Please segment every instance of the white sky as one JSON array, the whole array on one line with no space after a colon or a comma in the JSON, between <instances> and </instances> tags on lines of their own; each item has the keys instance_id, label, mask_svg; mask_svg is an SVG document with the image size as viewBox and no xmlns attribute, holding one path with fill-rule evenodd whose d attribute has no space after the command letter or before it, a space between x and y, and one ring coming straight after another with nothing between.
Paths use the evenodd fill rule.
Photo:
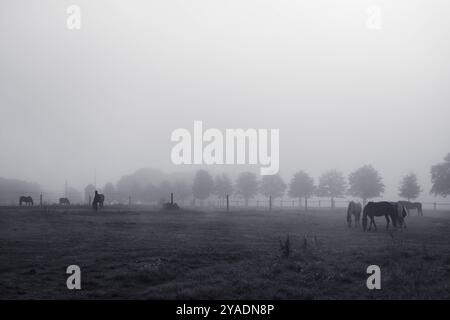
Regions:
<instances>
[{"instance_id":1,"label":"white sky","mask_svg":"<svg viewBox=\"0 0 450 320\"><path fill-rule=\"evenodd\" d=\"M99 184L116 180L122 175L143 167L156 167L167 171L194 170L199 167L176 168L170 161L170 133L177 128L192 128L194 120L202 120L205 127L225 128L280 128L280 172L287 179L297 170L305 170L316 178L327 169L337 168L347 174L362 165L371 164L380 171L387 187L386 197L395 197L401 176L414 170L425 190L422 200L428 198L430 165L440 162L450 150L450 20L450 3L444 0L414 1L313 0L309 1L267 0L61 1L1 0L0 8L0 176L38 182L48 189L63 188L65 179L79 189L91 182L96 169ZM81 6L81 30L71 31L66 28L66 9L71 3ZM382 30L366 29L367 7L378 4L382 14ZM241 167L223 167L214 169L234 172L248 169Z\"/></svg>"}]
</instances>

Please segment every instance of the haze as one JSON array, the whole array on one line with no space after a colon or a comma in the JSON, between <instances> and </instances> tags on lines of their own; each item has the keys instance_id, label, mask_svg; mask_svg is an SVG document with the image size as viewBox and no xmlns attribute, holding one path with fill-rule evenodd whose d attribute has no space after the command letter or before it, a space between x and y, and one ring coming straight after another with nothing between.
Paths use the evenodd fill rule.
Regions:
<instances>
[{"instance_id":1,"label":"haze","mask_svg":"<svg viewBox=\"0 0 450 320\"><path fill-rule=\"evenodd\" d=\"M419 199L427 199L430 187L430 166L441 161L450 150L450 46L450 4L446 1L364 1L358 0L336 1L196 0L134 1L39 1L1 0L0 8L0 177L21 179L40 183L46 189L63 191L65 180L80 190L93 180L95 171L99 186L143 167L154 167L168 172L197 170L202 166L174 166L170 159L170 133L177 128L192 130L194 120L201 120L206 128L249 128L280 129L280 173L287 181L296 170L305 170L316 178L327 169L337 168L347 174L365 164L372 164L381 174L386 185L385 197L396 198L398 184L402 176L412 171L416 173L424 191ZM382 14L382 28L374 31L366 27L367 7L378 4ZM81 7L81 30L68 30L66 9L71 3ZM237 172L249 169L243 166L207 167L214 172Z\"/></svg>"}]
</instances>

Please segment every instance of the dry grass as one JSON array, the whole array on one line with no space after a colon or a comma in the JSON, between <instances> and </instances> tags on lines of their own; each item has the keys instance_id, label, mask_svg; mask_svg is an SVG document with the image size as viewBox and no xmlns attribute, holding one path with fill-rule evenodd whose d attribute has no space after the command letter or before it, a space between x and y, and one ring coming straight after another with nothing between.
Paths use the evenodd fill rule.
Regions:
<instances>
[{"instance_id":1,"label":"dry grass","mask_svg":"<svg viewBox=\"0 0 450 320\"><path fill-rule=\"evenodd\" d=\"M78 298L177 299L427 299L449 299L450 251L450 212L443 212L437 217L425 211L425 217L408 217L408 229L391 233L384 231L382 219L378 232L363 233L361 229L348 229L343 209L304 212L292 211L198 212L194 211L164 212L140 209L134 210L108 208L96 214L87 209L73 208L55 209L44 211L37 208L1 208L0 216L0 299ZM82 272L82 291L70 291L66 289L66 267L72 264L80 265ZM380 265L382 273L382 290L370 291L366 288L366 267L371 264Z\"/></svg>"}]
</instances>

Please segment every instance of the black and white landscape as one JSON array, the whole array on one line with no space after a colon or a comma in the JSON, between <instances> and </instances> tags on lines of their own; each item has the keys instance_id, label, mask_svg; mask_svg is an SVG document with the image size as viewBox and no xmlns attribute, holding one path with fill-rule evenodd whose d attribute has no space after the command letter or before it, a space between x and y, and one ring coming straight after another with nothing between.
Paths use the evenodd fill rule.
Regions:
<instances>
[{"instance_id":1,"label":"black and white landscape","mask_svg":"<svg viewBox=\"0 0 450 320\"><path fill-rule=\"evenodd\" d=\"M275 300L310 299L450 299L450 251L450 92L450 4L446 1L377 1L199 0L61 1L1 0L0 5L0 299L271 299Z\"/></svg>"}]
</instances>

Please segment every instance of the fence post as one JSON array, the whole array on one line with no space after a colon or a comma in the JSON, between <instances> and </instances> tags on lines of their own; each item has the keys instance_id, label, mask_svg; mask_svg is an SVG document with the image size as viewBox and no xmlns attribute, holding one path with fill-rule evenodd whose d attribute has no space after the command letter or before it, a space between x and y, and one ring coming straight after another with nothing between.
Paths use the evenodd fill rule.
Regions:
<instances>
[{"instance_id":1,"label":"fence post","mask_svg":"<svg viewBox=\"0 0 450 320\"><path fill-rule=\"evenodd\" d=\"M42 202L43 198L43 196L44 195L40 194L40 206L41 208L43 204L43 200Z\"/></svg>"},{"instance_id":2,"label":"fence post","mask_svg":"<svg viewBox=\"0 0 450 320\"><path fill-rule=\"evenodd\" d=\"M272 196L269 196L269 211L273 210L272 209Z\"/></svg>"},{"instance_id":3,"label":"fence post","mask_svg":"<svg viewBox=\"0 0 450 320\"><path fill-rule=\"evenodd\" d=\"M229 210L229 196L227 193L226 198L226 203L227 213Z\"/></svg>"},{"instance_id":4,"label":"fence post","mask_svg":"<svg viewBox=\"0 0 450 320\"><path fill-rule=\"evenodd\" d=\"M171 193L171 205L173 205L173 193Z\"/></svg>"},{"instance_id":5,"label":"fence post","mask_svg":"<svg viewBox=\"0 0 450 320\"><path fill-rule=\"evenodd\" d=\"M437 204L435 201L433 205L434 211L437 211Z\"/></svg>"}]
</instances>

